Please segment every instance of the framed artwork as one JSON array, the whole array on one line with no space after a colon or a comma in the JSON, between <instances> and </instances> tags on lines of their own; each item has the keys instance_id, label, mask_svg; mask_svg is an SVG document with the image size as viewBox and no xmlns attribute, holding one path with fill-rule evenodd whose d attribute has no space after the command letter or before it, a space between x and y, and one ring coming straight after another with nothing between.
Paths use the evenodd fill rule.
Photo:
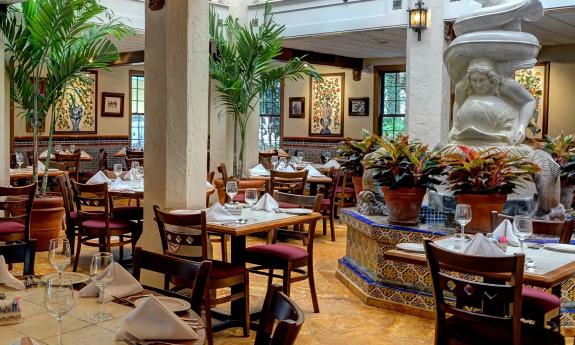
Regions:
<instances>
[{"instance_id":1,"label":"framed artwork","mask_svg":"<svg viewBox=\"0 0 575 345\"><path fill-rule=\"evenodd\" d=\"M69 84L63 97L56 102L56 123L55 134L97 134L97 101L96 97L98 88L97 82L98 76L96 71L85 71L86 77L93 79L92 83L83 83L79 81Z\"/></svg>"},{"instance_id":2,"label":"framed artwork","mask_svg":"<svg viewBox=\"0 0 575 345\"><path fill-rule=\"evenodd\" d=\"M124 93L112 93L102 92L102 101L101 105L102 107L102 111L101 116L106 117L123 117L124 113Z\"/></svg>"},{"instance_id":3,"label":"framed artwork","mask_svg":"<svg viewBox=\"0 0 575 345\"><path fill-rule=\"evenodd\" d=\"M526 131L526 137L535 140L541 140L548 132L548 101L549 79L549 62L537 63L533 68L516 71L515 78L518 83L524 86L527 90L536 100L536 105L534 117L532 119L530 126Z\"/></svg>"},{"instance_id":4,"label":"framed artwork","mask_svg":"<svg viewBox=\"0 0 575 345\"><path fill-rule=\"evenodd\" d=\"M335 73L333 74L321 74L322 80L317 81L310 77L310 105L309 136L331 136L342 137L344 132L343 113L343 105L345 81L345 73Z\"/></svg>"},{"instance_id":5,"label":"framed artwork","mask_svg":"<svg viewBox=\"0 0 575 345\"><path fill-rule=\"evenodd\" d=\"M45 95L46 88L47 78L43 77L40 77L39 90L40 95ZM26 132L29 133L33 133L33 131L32 120L24 119L26 123ZM18 114L24 117L25 117L24 112L24 110L18 105L14 105L14 104L11 100L11 106L12 106L16 109L17 109ZM39 132L41 133L45 131L45 117L44 119L40 119L39 123L40 125L38 128ZM34 78L35 77L30 77L30 79L33 83Z\"/></svg>"},{"instance_id":6,"label":"framed artwork","mask_svg":"<svg viewBox=\"0 0 575 345\"><path fill-rule=\"evenodd\" d=\"M305 118L305 97L290 97L289 100L289 118Z\"/></svg>"},{"instance_id":7,"label":"framed artwork","mask_svg":"<svg viewBox=\"0 0 575 345\"><path fill-rule=\"evenodd\" d=\"M364 97L360 98L348 98L348 108L349 116L369 116L369 97Z\"/></svg>"}]
</instances>

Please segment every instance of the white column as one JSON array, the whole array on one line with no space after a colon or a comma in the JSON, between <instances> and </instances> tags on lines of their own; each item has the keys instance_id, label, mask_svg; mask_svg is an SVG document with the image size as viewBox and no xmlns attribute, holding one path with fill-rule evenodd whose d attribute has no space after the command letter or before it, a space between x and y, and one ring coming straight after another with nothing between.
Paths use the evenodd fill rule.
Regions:
<instances>
[{"instance_id":1,"label":"white column","mask_svg":"<svg viewBox=\"0 0 575 345\"><path fill-rule=\"evenodd\" d=\"M446 69L443 63L443 51L448 46L444 38L444 0L438 1L426 1L425 5L429 7L427 29L421 33L421 41L417 41L417 34L407 27L407 39L406 63L407 79L407 107L406 112L407 130L410 136L420 139L431 147L441 142L447 142L449 127L450 91L450 80Z\"/></svg>"},{"instance_id":2,"label":"white column","mask_svg":"<svg viewBox=\"0 0 575 345\"><path fill-rule=\"evenodd\" d=\"M196 209L203 208L205 204L205 190L208 119L208 53L209 45L208 16L208 1L171 0L166 2L164 8L158 11L146 10L146 29L145 70L146 92L145 145L146 163L145 167L144 232L139 244L148 250L159 251L161 247L158 230L153 218L153 205L158 205L163 208L181 208Z\"/></svg>"},{"instance_id":3,"label":"white column","mask_svg":"<svg viewBox=\"0 0 575 345\"><path fill-rule=\"evenodd\" d=\"M8 83L5 77L5 69L3 63L0 67L0 146L0 186L8 186L10 181L9 177L10 159L10 116L8 103L9 91ZM4 61L4 39L2 35L0 38L0 61Z\"/></svg>"}]
</instances>

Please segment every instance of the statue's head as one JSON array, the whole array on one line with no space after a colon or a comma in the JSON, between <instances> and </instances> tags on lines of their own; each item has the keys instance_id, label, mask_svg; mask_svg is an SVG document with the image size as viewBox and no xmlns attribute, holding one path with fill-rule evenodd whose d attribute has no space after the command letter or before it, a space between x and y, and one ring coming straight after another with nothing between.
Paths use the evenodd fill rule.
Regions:
<instances>
[{"instance_id":1,"label":"statue's head","mask_svg":"<svg viewBox=\"0 0 575 345\"><path fill-rule=\"evenodd\" d=\"M464 81L465 81L465 88L468 94L487 95L494 95L499 96L499 88L503 80L502 76L498 74L497 70L493 61L489 59L480 58L482 59L475 59L470 62L467 69Z\"/></svg>"}]
</instances>

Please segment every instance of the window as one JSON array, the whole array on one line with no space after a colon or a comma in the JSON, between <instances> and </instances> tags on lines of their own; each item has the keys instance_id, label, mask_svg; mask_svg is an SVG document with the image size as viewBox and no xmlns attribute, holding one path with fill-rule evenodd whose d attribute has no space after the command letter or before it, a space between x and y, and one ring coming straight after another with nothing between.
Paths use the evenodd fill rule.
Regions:
<instances>
[{"instance_id":1,"label":"window","mask_svg":"<svg viewBox=\"0 0 575 345\"><path fill-rule=\"evenodd\" d=\"M130 78L131 92L130 96L131 104L131 120L130 143L132 148L144 149L144 113L145 115L144 106L144 77L143 72L130 72Z\"/></svg>"},{"instance_id":2,"label":"window","mask_svg":"<svg viewBox=\"0 0 575 345\"><path fill-rule=\"evenodd\" d=\"M273 149L279 149L281 132L280 134L281 104L281 84L278 80L270 89L260 93L260 115L259 138L259 150L262 151Z\"/></svg>"},{"instance_id":3,"label":"window","mask_svg":"<svg viewBox=\"0 0 575 345\"><path fill-rule=\"evenodd\" d=\"M404 132L405 128L406 91L406 75L405 71L384 71L379 74L380 78L380 83L379 126L379 131L381 135L395 135L393 134Z\"/></svg>"}]
</instances>

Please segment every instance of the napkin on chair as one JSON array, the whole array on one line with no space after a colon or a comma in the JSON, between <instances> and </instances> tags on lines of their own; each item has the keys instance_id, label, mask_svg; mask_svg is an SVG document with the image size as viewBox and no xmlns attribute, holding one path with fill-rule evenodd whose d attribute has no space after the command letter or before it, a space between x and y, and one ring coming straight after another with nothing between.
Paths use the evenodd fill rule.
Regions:
<instances>
[{"instance_id":1,"label":"napkin on chair","mask_svg":"<svg viewBox=\"0 0 575 345\"><path fill-rule=\"evenodd\" d=\"M122 147L119 151L117 151L115 155L121 156L125 156L126 154L127 147L126 149L126 147Z\"/></svg>"},{"instance_id":2,"label":"napkin on chair","mask_svg":"<svg viewBox=\"0 0 575 345\"><path fill-rule=\"evenodd\" d=\"M194 340L198 339L198 335L184 322L174 313L161 304L156 298L152 296L126 316L122 322L119 330L116 334L116 340L123 340L126 336L126 332L141 340L149 340L153 339L162 340Z\"/></svg>"},{"instance_id":3,"label":"napkin on chair","mask_svg":"<svg viewBox=\"0 0 575 345\"><path fill-rule=\"evenodd\" d=\"M308 171L308 177L319 177L324 176L321 172L311 165L309 164L303 169Z\"/></svg>"},{"instance_id":4,"label":"napkin on chair","mask_svg":"<svg viewBox=\"0 0 575 345\"><path fill-rule=\"evenodd\" d=\"M495 244L493 243L482 234L478 232L472 239L463 253L469 255L481 256L496 257L501 256L505 256L505 252Z\"/></svg>"},{"instance_id":5,"label":"napkin on chair","mask_svg":"<svg viewBox=\"0 0 575 345\"><path fill-rule=\"evenodd\" d=\"M45 167L46 168L44 164L40 161L38 161L37 170L37 171L41 172L45 171Z\"/></svg>"},{"instance_id":6,"label":"napkin on chair","mask_svg":"<svg viewBox=\"0 0 575 345\"><path fill-rule=\"evenodd\" d=\"M23 282L14 277L9 271L3 255L0 255L0 283L1 283L12 288L19 290L24 290L25 286Z\"/></svg>"},{"instance_id":7,"label":"napkin on chair","mask_svg":"<svg viewBox=\"0 0 575 345\"><path fill-rule=\"evenodd\" d=\"M139 282L117 262L115 262L99 275L101 276L107 274L110 269L114 268L114 278L111 284L106 289L105 302L113 301L114 297L126 297L143 291L143 288ZM80 297L87 297L98 296L99 290L93 281L79 291Z\"/></svg>"},{"instance_id":8,"label":"napkin on chair","mask_svg":"<svg viewBox=\"0 0 575 345\"><path fill-rule=\"evenodd\" d=\"M261 197L257 203L253 206L253 210L264 210L268 212L271 212L276 210L279 206L278 202L268 193L265 194L265 195Z\"/></svg>"},{"instance_id":9,"label":"napkin on chair","mask_svg":"<svg viewBox=\"0 0 575 345\"><path fill-rule=\"evenodd\" d=\"M217 203L216 202L213 206L206 210L206 221L209 222L225 222L234 221L238 219L238 217L232 215L226 210L224 208L221 204Z\"/></svg>"},{"instance_id":10,"label":"napkin on chair","mask_svg":"<svg viewBox=\"0 0 575 345\"><path fill-rule=\"evenodd\" d=\"M111 180L101 171L99 171L89 179L86 183L86 184L90 185L106 183L110 184L111 182Z\"/></svg>"},{"instance_id":11,"label":"napkin on chair","mask_svg":"<svg viewBox=\"0 0 575 345\"><path fill-rule=\"evenodd\" d=\"M109 190L114 191L122 191L131 190L131 186L127 184L120 178L116 178L111 184L109 187Z\"/></svg>"},{"instance_id":12,"label":"napkin on chair","mask_svg":"<svg viewBox=\"0 0 575 345\"><path fill-rule=\"evenodd\" d=\"M39 345L40 343L34 339L26 336L25 336L18 339L11 343L11 345Z\"/></svg>"},{"instance_id":13,"label":"napkin on chair","mask_svg":"<svg viewBox=\"0 0 575 345\"><path fill-rule=\"evenodd\" d=\"M492 236L496 239L499 239L500 236L503 236L507 238L507 241L509 245L517 247L520 246L520 242L516 235L513 232L513 225L508 219L504 219L502 223L492 232Z\"/></svg>"},{"instance_id":14,"label":"napkin on chair","mask_svg":"<svg viewBox=\"0 0 575 345\"><path fill-rule=\"evenodd\" d=\"M262 164L258 164L253 168L249 170L251 175L262 176L266 176L270 175L270 173Z\"/></svg>"},{"instance_id":15,"label":"napkin on chair","mask_svg":"<svg viewBox=\"0 0 575 345\"><path fill-rule=\"evenodd\" d=\"M46 150L41 153L40 152L39 158L43 159L47 158L48 151ZM56 155L52 154L50 155L51 159L55 158L55 156Z\"/></svg>"},{"instance_id":16,"label":"napkin on chair","mask_svg":"<svg viewBox=\"0 0 575 345\"><path fill-rule=\"evenodd\" d=\"M339 162L333 159L330 159L330 160L321 166L324 168L339 168L340 166Z\"/></svg>"}]
</instances>

